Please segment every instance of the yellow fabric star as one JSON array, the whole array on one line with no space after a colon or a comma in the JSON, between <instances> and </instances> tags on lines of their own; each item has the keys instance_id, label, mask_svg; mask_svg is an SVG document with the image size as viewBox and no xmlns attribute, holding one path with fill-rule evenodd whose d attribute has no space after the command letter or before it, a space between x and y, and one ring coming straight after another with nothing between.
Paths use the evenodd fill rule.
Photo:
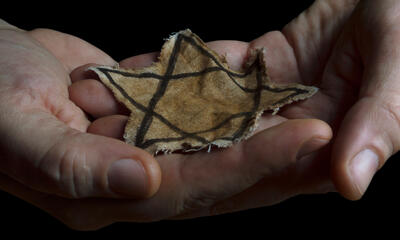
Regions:
<instances>
[{"instance_id":1,"label":"yellow fabric star","mask_svg":"<svg viewBox=\"0 0 400 240\"><path fill-rule=\"evenodd\" d=\"M281 107L286 104L311 97L318 88L294 84L276 85L272 83L267 75L263 50L258 50L248 59L247 68L244 72L237 72L230 69L224 59L207 47L201 39L189 30L184 30L174 35L164 44L158 61L149 67L141 69L121 69L117 67L100 66L89 68L97 73L104 84L111 89L117 100L124 104L131 112L128 122L125 128L124 139L129 143L144 149L153 154L159 151L170 152L181 149L186 150L199 150L212 144L222 147L227 147L238 141L248 138L253 132L256 127L257 120L265 110L274 110L274 114Z\"/></svg>"}]
</instances>

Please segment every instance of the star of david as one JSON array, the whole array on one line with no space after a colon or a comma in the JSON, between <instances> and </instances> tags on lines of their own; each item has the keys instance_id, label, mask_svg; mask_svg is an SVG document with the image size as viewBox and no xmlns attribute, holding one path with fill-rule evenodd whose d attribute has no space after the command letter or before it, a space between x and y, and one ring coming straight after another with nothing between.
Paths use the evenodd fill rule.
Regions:
<instances>
[{"instance_id":1,"label":"star of david","mask_svg":"<svg viewBox=\"0 0 400 240\"><path fill-rule=\"evenodd\" d=\"M237 72L230 69L225 61L209 48L194 34L189 29L180 32L169 39L164 45L160 55L160 61L147 68L134 70L114 68L103 66L90 68L98 74L102 82L112 90L116 98L132 111L125 130L124 138L127 142L153 153L160 151L171 151L179 149L200 149L211 144L222 146L229 146L233 143L249 136L254 129L256 120L264 110L278 108L293 101L304 99L310 97L316 92L316 88L304 86L298 84L276 85L271 83L266 73L263 52L259 51L245 72Z\"/></svg>"}]
</instances>

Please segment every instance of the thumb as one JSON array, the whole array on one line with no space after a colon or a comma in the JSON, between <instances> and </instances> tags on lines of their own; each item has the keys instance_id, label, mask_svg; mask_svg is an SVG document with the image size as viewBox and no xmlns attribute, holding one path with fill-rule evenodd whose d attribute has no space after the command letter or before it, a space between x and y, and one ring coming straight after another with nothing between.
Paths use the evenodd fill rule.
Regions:
<instances>
[{"instance_id":1,"label":"thumb","mask_svg":"<svg viewBox=\"0 0 400 240\"><path fill-rule=\"evenodd\" d=\"M378 97L366 97L359 100L346 115L335 140L333 150L332 177L338 191L344 196L349 199L356 200L362 197L376 172L393 153L399 149L399 131L399 113L395 113L392 106Z\"/></svg>"},{"instance_id":2,"label":"thumb","mask_svg":"<svg viewBox=\"0 0 400 240\"><path fill-rule=\"evenodd\" d=\"M32 113L27 116L20 113L9 112L6 118L0 119L0 128L6 133L0 145L2 153L6 152L6 156L0 160L0 168L1 172L35 190L70 198L99 197L134 197L139 198L152 196L160 186L161 172L158 164L154 158L143 150L131 146L115 139L84 133L70 128L50 114L39 112Z\"/></svg>"},{"instance_id":3,"label":"thumb","mask_svg":"<svg viewBox=\"0 0 400 240\"><path fill-rule=\"evenodd\" d=\"M400 41L400 36L395 23L388 27L382 20L387 18L374 19L372 16L367 27L364 21L355 22L357 27L355 33L346 35L341 41L346 42L352 42L353 46L351 50L344 48L339 48L336 56L331 63L331 67L338 66L338 62L343 61L344 57L352 55L353 60L358 59L363 67L359 67L361 82L355 84L360 86L359 96L355 103L347 113L341 125L333 147L332 178L339 192L344 196L353 200L359 199L365 192L376 171L383 165L388 158L400 149L400 84L399 80L400 76L400 49L392 43ZM381 11L380 7L370 7L363 10ZM379 16L384 16L386 12L380 12ZM372 33L370 29L377 30ZM365 17L366 13L361 15Z\"/></svg>"}]
</instances>

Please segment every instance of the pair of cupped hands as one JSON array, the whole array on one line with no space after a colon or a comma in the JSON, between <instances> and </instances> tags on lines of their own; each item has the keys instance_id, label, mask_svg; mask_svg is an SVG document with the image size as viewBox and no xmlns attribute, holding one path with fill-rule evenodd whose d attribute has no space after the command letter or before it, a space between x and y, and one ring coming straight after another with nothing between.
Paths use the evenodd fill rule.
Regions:
<instances>
[{"instance_id":1,"label":"pair of cupped hands","mask_svg":"<svg viewBox=\"0 0 400 240\"><path fill-rule=\"evenodd\" d=\"M232 69L240 69L250 50L263 47L267 52L266 60L271 79L275 82L293 82L320 87L318 93L308 100L287 106L275 116L265 113L254 136L227 149L218 149L209 153L200 151L194 154L175 154L152 156L143 150L124 143L121 138L129 112L116 102L109 90L87 69L90 64L117 65L112 58L92 45L76 37L49 29L21 30L0 20L0 188L42 209L74 229L96 229L118 221L151 221L163 219L180 219L225 213L274 204L296 195L337 191L348 199L358 200L366 190L374 174L400 147L400 38L400 2L396 0L317 0L311 7L279 31L270 32L250 42L228 41L208 42L209 47L225 57ZM157 52L127 58L118 64L125 68L135 68L147 66L157 59Z\"/></svg>"}]
</instances>

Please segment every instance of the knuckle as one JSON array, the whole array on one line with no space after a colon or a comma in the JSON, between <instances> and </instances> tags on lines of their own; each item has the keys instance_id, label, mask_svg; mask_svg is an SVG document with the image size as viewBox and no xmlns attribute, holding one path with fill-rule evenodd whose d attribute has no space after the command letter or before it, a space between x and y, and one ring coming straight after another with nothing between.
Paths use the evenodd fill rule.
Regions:
<instances>
[{"instance_id":1,"label":"knuckle","mask_svg":"<svg viewBox=\"0 0 400 240\"><path fill-rule=\"evenodd\" d=\"M208 208L214 204L217 200L215 194L211 193L203 192L201 193L189 193L181 202L177 202L176 205L176 211L175 209L176 214L187 214L201 209Z\"/></svg>"},{"instance_id":2,"label":"knuckle","mask_svg":"<svg viewBox=\"0 0 400 240\"><path fill-rule=\"evenodd\" d=\"M396 150L400 148L400 138L397 137L397 134L390 134L391 133L398 133L400 130L400 105L398 101L394 101L386 100L388 101L384 101L381 105L381 109L389 120L389 124L385 127L387 127L391 128L388 130L389 133L390 142L393 144L392 151ZM395 129L395 131L392 130Z\"/></svg>"},{"instance_id":3,"label":"knuckle","mask_svg":"<svg viewBox=\"0 0 400 240\"><path fill-rule=\"evenodd\" d=\"M382 109L386 112L388 117L392 120L398 124L400 124L400 104L397 103L397 101L386 100L382 102Z\"/></svg>"},{"instance_id":4,"label":"knuckle","mask_svg":"<svg viewBox=\"0 0 400 240\"><path fill-rule=\"evenodd\" d=\"M203 210L208 209L222 198L229 196L234 192L236 192L245 185L252 181L247 179L249 175L247 168L243 168L243 163L246 159L242 150L237 148L232 148L224 150L224 157L218 158L220 161L220 165L225 167L226 172L233 173L233 175L225 178L219 177L220 180L215 185L210 185L210 181L206 180L210 177L210 171L198 171L198 168L181 168L180 177L183 182L188 182L193 183L187 185L188 187L183 190L179 198L175 199L172 205L174 214L179 215L184 215Z\"/></svg>"},{"instance_id":5,"label":"knuckle","mask_svg":"<svg viewBox=\"0 0 400 240\"><path fill-rule=\"evenodd\" d=\"M90 189L89 188L93 186L90 169L87 166L85 153L80 150L81 148L76 147L77 143L73 141L73 137L69 136L67 137L63 137L61 141L53 145L47 153L41 159L39 168L47 180L53 185L55 193L63 197L76 199L86 197Z\"/></svg>"}]
</instances>

